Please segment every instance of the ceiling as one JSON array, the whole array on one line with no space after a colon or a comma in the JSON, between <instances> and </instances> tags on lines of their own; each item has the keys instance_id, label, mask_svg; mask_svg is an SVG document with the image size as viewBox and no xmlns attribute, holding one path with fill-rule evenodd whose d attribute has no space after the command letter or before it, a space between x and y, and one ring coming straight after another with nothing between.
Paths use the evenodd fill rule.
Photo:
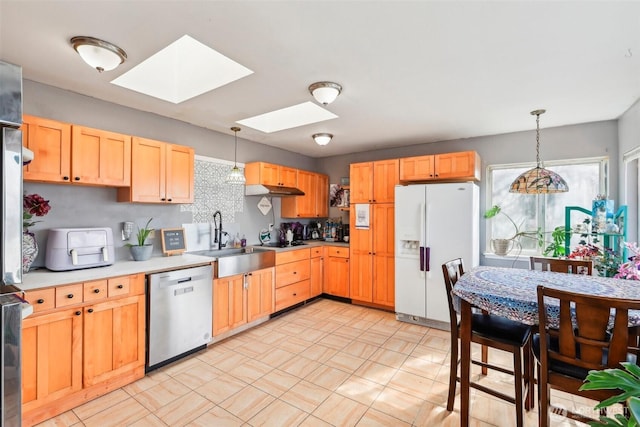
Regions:
<instances>
[{"instance_id":1,"label":"ceiling","mask_svg":"<svg viewBox=\"0 0 640 427\"><path fill-rule=\"evenodd\" d=\"M535 119L528 112L545 107L548 113L541 117L541 128L619 118L640 96L640 2L447 1L112 1L46 1L0 0L0 59L22 65L24 78L137 109L151 112L231 135L230 127L238 120L312 100L307 88L312 82L328 80L342 84L344 92L326 108L340 118L268 134L244 127L238 137L314 157L322 157L384 148L535 129ZM176 105L113 85L109 82L185 34L189 35L255 72L251 75ZM115 70L99 74L84 63L69 44L69 38L79 35L96 37L114 43L126 51L129 59ZM320 148L310 137L317 132L335 134L330 144Z\"/></svg>"}]
</instances>

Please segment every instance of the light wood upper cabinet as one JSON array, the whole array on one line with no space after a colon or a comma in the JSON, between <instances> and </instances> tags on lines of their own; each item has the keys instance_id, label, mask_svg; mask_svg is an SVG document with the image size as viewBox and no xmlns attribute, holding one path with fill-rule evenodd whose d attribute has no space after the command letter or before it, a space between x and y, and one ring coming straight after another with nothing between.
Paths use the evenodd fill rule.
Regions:
<instances>
[{"instance_id":1,"label":"light wood upper cabinet","mask_svg":"<svg viewBox=\"0 0 640 427\"><path fill-rule=\"evenodd\" d=\"M474 151L466 151L464 152L457 152L404 158L400 159L400 181L407 182L416 182L436 180L480 180L480 175L481 161L479 155Z\"/></svg>"},{"instance_id":2,"label":"light wood upper cabinet","mask_svg":"<svg viewBox=\"0 0 640 427\"><path fill-rule=\"evenodd\" d=\"M71 124L23 114L23 145L34 152L34 160L24 168L23 177L26 181L56 182L61 183L70 182L71 178Z\"/></svg>"},{"instance_id":3,"label":"light wood upper cabinet","mask_svg":"<svg viewBox=\"0 0 640 427\"><path fill-rule=\"evenodd\" d=\"M143 138L133 137L131 162L132 160L131 187L118 189L118 202L167 203L192 203L194 191L194 150L191 148Z\"/></svg>"},{"instance_id":4,"label":"light wood upper cabinet","mask_svg":"<svg viewBox=\"0 0 640 427\"><path fill-rule=\"evenodd\" d=\"M75 183L125 187L130 185L131 179L131 136L74 125L72 129L72 149L71 153L72 165L72 179Z\"/></svg>"},{"instance_id":5,"label":"light wood upper cabinet","mask_svg":"<svg viewBox=\"0 0 640 427\"><path fill-rule=\"evenodd\" d=\"M399 183L399 159L391 159L372 162L358 163L354 163L350 165L350 203L386 203L394 201L395 186Z\"/></svg>"},{"instance_id":6,"label":"light wood upper cabinet","mask_svg":"<svg viewBox=\"0 0 640 427\"><path fill-rule=\"evenodd\" d=\"M28 181L122 187L130 185L131 161L131 136L80 126L32 116L23 115L23 144L34 152L34 159L24 170L24 179Z\"/></svg>"},{"instance_id":7,"label":"light wood upper cabinet","mask_svg":"<svg viewBox=\"0 0 640 427\"><path fill-rule=\"evenodd\" d=\"M328 176L303 170L298 170L298 182L297 187L306 194L303 196L298 196L286 197L282 199L281 217L286 218L316 218L328 216Z\"/></svg>"},{"instance_id":8,"label":"light wood upper cabinet","mask_svg":"<svg viewBox=\"0 0 640 427\"><path fill-rule=\"evenodd\" d=\"M257 184L290 187L297 187L298 183L298 171L297 169L284 166L262 162L254 162L245 164L245 176L247 185L252 185Z\"/></svg>"}]
</instances>

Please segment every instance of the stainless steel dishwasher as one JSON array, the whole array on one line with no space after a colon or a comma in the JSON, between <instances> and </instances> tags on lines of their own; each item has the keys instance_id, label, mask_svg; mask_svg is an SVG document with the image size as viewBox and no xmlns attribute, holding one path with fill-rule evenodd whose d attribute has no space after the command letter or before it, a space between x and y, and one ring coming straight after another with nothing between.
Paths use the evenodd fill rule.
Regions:
<instances>
[{"instance_id":1,"label":"stainless steel dishwasher","mask_svg":"<svg viewBox=\"0 0 640 427\"><path fill-rule=\"evenodd\" d=\"M148 288L148 332L147 371L160 367L192 352L205 347L210 342L212 334L212 266L202 266L149 275Z\"/></svg>"}]
</instances>

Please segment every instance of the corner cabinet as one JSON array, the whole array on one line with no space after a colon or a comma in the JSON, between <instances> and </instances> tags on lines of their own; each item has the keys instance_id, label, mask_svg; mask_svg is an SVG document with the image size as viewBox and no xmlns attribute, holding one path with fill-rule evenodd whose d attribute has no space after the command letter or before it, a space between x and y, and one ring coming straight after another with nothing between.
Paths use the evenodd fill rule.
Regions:
<instances>
[{"instance_id":1,"label":"corner cabinet","mask_svg":"<svg viewBox=\"0 0 640 427\"><path fill-rule=\"evenodd\" d=\"M118 202L169 203L177 204L182 203L193 203L194 197L194 152L192 148L133 136L132 144L131 165L131 187L118 189Z\"/></svg>"},{"instance_id":2,"label":"corner cabinet","mask_svg":"<svg viewBox=\"0 0 640 427\"><path fill-rule=\"evenodd\" d=\"M328 216L329 181L329 176L312 172L302 170L298 170L297 187L306 194L303 196L295 196L282 198L281 216L284 218L324 218Z\"/></svg>"},{"instance_id":3,"label":"corner cabinet","mask_svg":"<svg viewBox=\"0 0 640 427\"><path fill-rule=\"evenodd\" d=\"M481 160L478 154L474 151L459 152L410 157L400 159L400 182L420 182L440 180L470 180L479 181L480 177Z\"/></svg>"},{"instance_id":4,"label":"corner cabinet","mask_svg":"<svg viewBox=\"0 0 640 427\"><path fill-rule=\"evenodd\" d=\"M23 175L25 181L47 182L54 183L69 183L71 178L71 124L23 114L23 124L21 128L23 133L23 145L34 152L34 160L24 168Z\"/></svg>"}]
</instances>

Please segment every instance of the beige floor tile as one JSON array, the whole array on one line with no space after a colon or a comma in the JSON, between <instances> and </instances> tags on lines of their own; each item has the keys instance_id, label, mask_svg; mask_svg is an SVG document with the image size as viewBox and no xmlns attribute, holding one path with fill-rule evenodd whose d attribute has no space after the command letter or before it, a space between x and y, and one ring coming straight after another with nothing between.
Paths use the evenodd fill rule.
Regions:
<instances>
[{"instance_id":1,"label":"beige floor tile","mask_svg":"<svg viewBox=\"0 0 640 427\"><path fill-rule=\"evenodd\" d=\"M402 392L389 387L386 387L376 399L376 400L371 406L372 408L408 423L412 423L421 407L424 401L417 397Z\"/></svg>"},{"instance_id":2,"label":"beige floor tile","mask_svg":"<svg viewBox=\"0 0 640 427\"><path fill-rule=\"evenodd\" d=\"M342 349L342 351L351 355L354 356L365 359L369 359L378 349L379 347L375 345L367 343L363 341L355 340Z\"/></svg>"},{"instance_id":3,"label":"beige floor tile","mask_svg":"<svg viewBox=\"0 0 640 427\"><path fill-rule=\"evenodd\" d=\"M295 336L289 336L287 339L279 343L278 346L279 348L290 352L295 354L299 354L304 352L308 347L312 345L312 343L308 341L302 339Z\"/></svg>"},{"instance_id":4,"label":"beige floor tile","mask_svg":"<svg viewBox=\"0 0 640 427\"><path fill-rule=\"evenodd\" d=\"M267 393L268 393L275 397L279 397L300 381L300 378L299 378L279 369L274 369L253 383L252 385Z\"/></svg>"},{"instance_id":5,"label":"beige floor tile","mask_svg":"<svg viewBox=\"0 0 640 427\"><path fill-rule=\"evenodd\" d=\"M356 369L355 375L359 376L382 385L386 385L389 381L395 374L397 371L397 369L378 363L371 361L366 361L357 371Z\"/></svg>"},{"instance_id":6,"label":"beige floor tile","mask_svg":"<svg viewBox=\"0 0 640 427\"><path fill-rule=\"evenodd\" d=\"M318 341L318 344L333 348L337 350L340 350L346 346L351 343L352 339L338 335L334 334L329 334Z\"/></svg>"},{"instance_id":7,"label":"beige floor tile","mask_svg":"<svg viewBox=\"0 0 640 427\"><path fill-rule=\"evenodd\" d=\"M280 369L290 374L298 377L303 378L311 372L320 366L320 363L299 355L295 356L280 366L279 369Z\"/></svg>"},{"instance_id":8,"label":"beige floor tile","mask_svg":"<svg viewBox=\"0 0 640 427\"><path fill-rule=\"evenodd\" d=\"M430 379L435 380L442 369L443 365L425 360L420 358L408 357L405 361L400 367L401 370L425 377ZM447 376L447 382L448 380L448 368L446 368Z\"/></svg>"},{"instance_id":9,"label":"beige floor tile","mask_svg":"<svg viewBox=\"0 0 640 427\"><path fill-rule=\"evenodd\" d=\"M174 362L161 368L160 369L165 373L170 376L174 376L181 372L187 370L201 362L198 358L198 355L206 353L206 349L199 352L188 356L184 358Z\"/></svg>"},{"instance_id":10,"label":"beige floor tile","mask_svg":"<svg viewBox=\"0 0 640 427\"><path fill-rule=\"evenodd\" d=\"M397 331L397 332L393 334L392 338L399 339L409 342L417 344L421 342L425 335L425 331L418 332L411 330L402 330L402 329ZM414 324L410 326L415 326Z\"/></svg>"},{"instance_id":11,"label":"beige floor tile","mask_svg":"<svg viewBox=\"0 0 640 427\"><path fill-rule=\"evenodd\" d=\"M371 408L370 407L357 424L358 427L409 427L412 425L386 414Z\"/></svg>"},{"instance_id":12,"label":"beige floor tile","mask_svg":"<svg viewBox=\"0 0 640 427\"><path fill-rule=\"evenodd\" d=\"M123 388L128 394L133 395L146 390L170 378L170 376L164 372L160 371L153 371L145 375L146 376L142 378L134 382L123 387Z\"/></svg>"},{"instance_id":13,"label":"beige floor tile","mask_svg":"<svg viewBox=\"0 0 640 427\"><path fill-rule=\"evenodd\" d=\"M269 394L259 389L252 386L248 386L237 393L231 396L218 405L221 407L244 421L247 421L276 399Z\"/></svg>"},{"instance_id":14,"label":"beige floor tile","mask_svg":"<svg viewBox=\"0 0 640 427\"><path fill-rule=\"evenodd\" d=\"M215 405L210 401L195 392L191 392L167 404L155 412L155 415L169 426L182 426L195 419L201 415L212 409Z\"/></svg>"},{"instance_id":15,"label":"beige floor tile","mask_svg":"<svg viewBox=\"0 0 640 427\"><path fill-rule=\"evenodd\" d=\"M229 351L219 358L220 359L213 364L215 368L223 372L227 372L232 369L242 364L248 360L250 360L250 358L242 354L233 351Z\"/></svg>"},{"instance_id":16,"label":"beige floor tile","mask_svg":"<svg viewBox=\"0 0 640 427\"><path fill-rule=\"evenodd\" d=\"M175 375L174 379L193 390L223 374L221 373L223 372L198 359L197 363L193 364L190 369L182 371Z\"/></svg>"},{"instance_id":17,"label":"beige floor tile","mask_svg":"<svg viewBox=\"0 0 640 427\"><path fill-rule=\"evenodd\" d=\"M375 322L359 318L355 320L350 322L349 323L349 327L357 329L363 332L370 329L371 328L375 325Z\"/></svg>"},{"instance_id":18,"label":"beige floor tile","mask_svg":"<svg viewBox=\"0 0 640 427\"><path fill-rule=\"evenodd\" d=\"M63 427L72 426L78 424L80 420L73 411L67 411L55 417L36 425L36 427Z\"/></svg>"},{"instance_id":19,"label":"beige floor tile","mask_svg":"<svg viewBox=\"0 0 640 427\"><path fill-rule=\"evenodd\" d=\"M235 367L227 372L237 378L247 383L251 383L270 372L273 368L267 364L255 359L249 359L240 365Z\"/></svg>"},{"instance_id":20,"label":"beige floor tile","mask_svg":"<svg viewBox=\"0 0 640 427\"><path fill-rule=\"evenodd\" d=\"M419 410L413 423L414 426L419 427L435 426L442 427L460 427L460 415L457 409L451 412L448 412L445 407L434 405L429 402L425 402ZM496 425L485 422L471 416L469 420L469 427L512 427L510 424L509 426L502 424ZM526 427L532 427L537 426L537 417L535 424L526 423Z\"/></svg>"},{"instance_id":21,"label":"beige floor tile","mask_svg":"<svg viewBox=\"0 0 640 427\"><path fill-rule=\"evenodd\" d=\"M330 391L324 388L303 380L298 383L280 397L280 399L308 413L313 412L331 393Z\"/></svg>"},{"instance_id":22,"label":"beige floor tile","mask_svg":"<svg viewBox=\"0 0 640 427\"><path fill-rule=\"evenodd\" d=\"M348 354L344 352L339 352L331 358L325 362L325 365L350 373L350 374L354 372L364 363L365 359Z\"/></svg>"},{"instance_id":23,"label":"beige floor tile","mask_svg":"<svg viewBox=\"0 0 640 427\"><path fill-rule=\"evenodd\" d=\"M249 424L254 427L265 426L265 427L278 426L298 426L304 419L308 417L308 414L298 408L280 400L276 400L270 404L249 420Z\"/></svg>"},{"instance_id":24,"label":"beige floor tile","mask_svg":"<svg viewBox=\"0 0 640 427\"><path fill-rule=\"evenodd\" d=\"M149 410L142 405L131 396L127 400L120 402L116 405L117 411L110 408L96 414L82 421L86 427L101 427L122 426L130 424L144 417L149 414Z\"/></svg>"},{"instance_id":25,"label":"beige floor tile","mask_svg":"<svg viewBox=\"0 0 640 427\"><path fill-rule=\"evenodd\" d=\"M296 355L288 351L279 348L275 348L271 350L258 356L257 359L273 368L279 367L283 364L288 361Z\"/></svg>"},{"instance_id":26,"label":"beige floor tile","mask_svg":"<svg viewBox=\"0 0 640 427\"><path fill-rule=\"evenodd\" d=\"M333 332L342 327L342 324L328 320L326 320L326 316L328 315L324 314L324 313L320 316L323 317L325 321L318 324L317 324L315 328L322 331L327 332Z\"/></svg>"},{"instance_id":27,"label":"beige floor tile","mask_svg":"<svg viewBox=\"0 0 640 427\"><path fill-rule=\"evenodd\" d=\"M318 418L311 415L309 415L300 425L300 427L333 427L332 425L326 422L321 420Z\"/></svg>"},{"instance_id":28,"label":"beige floor tile","mask_svg":"<svg viewBox=\"0 0 640 427\"><path fill-rule=\"evenodd\" d=\"M314 360L320 363L324 363L336 354L338 353L338 350L321 344L316 343L307 348L304 353L304 357Z\"/></svg>"},{"instance_id":29,"label":"beige floor tile","mask_svg":"<svg viewBox=\"0 0 640 427\"><path fill-rule=\"evenodd\" d=\"M328 366L322 365L305 377L305 380L334 392L350 375L350 374L341 370Z\"/></svg>"},{"instance_id":30,"label":"beige floor tile","mask_svg":"<svg viewBox=\"0 0 640 427\"><path fill-rule=\"evenodd\" d=\"M433 380L412 373L399 370L388 383L387 386L416 397L426 400L432 388Z\"/></svg>"},{"instance_id":31,"label":"beige floor tile","mask_svg":"<svg viewBox=\"0 0 640 427\"><path fill-rule=\"evenodd\" d=\"M417 357L432 362L442 364L448 363L450 358L449 351L440 350L426 346L422 345L417 345L410 354L413 357Z\"/></svg>"},{"instance_id":32,"label":"beige floor tile","mask_svg":"<svg viewBox=\"0 0 640 427\"><path fill-rule=\"evenodd\" d=\"M190 427L239 427L245 425L245 422L235 416L222 408L217 406L186 425Z\"/></svg>"},{"instance_id":33,"label":"beige floor tile","mask_svg":"<svg viewBox=\"0 0 640 427\"><path fill-rule=\"evenodd\" d=\"M299 337L301 339L314 343L318 341L328 334L327 333L327 332L320 330L319 330L314 327L309 327L302 332Z\"/></svg>"},{"instance_id":34,"label":"beige floor tile","mask_svg":"<svg viewBox=\"0 0 640 427\"><path fill-rule=\"evenodd\" d=\"M361 334L358 338L359 342L360 341L366 342L375 345L380 346L386 342L389 338L389 335L385 335L384 333L373 331L375 330L367 330Z\"/></svg>"},{"instance_id":35,"label":"beige floor tile","mask_svg":"<svg viewBox=\"0 0 640 427\"><path fill-rule=\"evenodd\" d=\"M153 414L148 414L148 415L132 423L127 425L127 427L166 427L167 425L159 418Z\"/></svg>"},{"instance_id":36,"label":"beige floor tile","mask_svg":"<svg viewBox=\"0 0 640 427\"><path fill-rule=\"evenodd\" d=\"M135 399L152 412L157 410L178 398L190 392L192 390L175 379L170 379L157 385L134 396Z\"/></svg>"},{"instance_id":37,"label":"beige floor tile","mask_svg":"<svg viewBox=\"0 0 640 427\"><path fill-rule=\"evenodd\" d=\"M400 368L407 358L408 356L405 354L397 352L392 350L388 350L383 348L378 348L369 358L369 360L380 364L394 368Z\"/></svg>"},{"instance_id":38,"label":"beige floor tile","mask_svg":"<svg viewBox=\"0 0 640 427\"><path fill-rule=\"evenodd\" d=\"M214 403L218 404L247 386L247 384L240 380L228 374L224 374L198 388L195 391Z\"/></svg>"},{"instance_id":39,"label":"beige floor tile","mask_svg":"<svg viewBox=\"0 0 640 427\"><path fill-rule=\"evenodd\" d=\"M365 405L370 406L375 400L384 388L385 387L372 381L353 375L345 381L336 389L336 393L349 398Z\"/></svg>"},{"instance_id":40,"label":"beige floor tile","mask_svg":"<svg viewBox=\"0 0 640 427\"><path fill-rule=\"evenodd\" d=\"M444 351L450 351L450 337L448 336L444 337L430 334L426 334L420 342L420 344L431 348L435 348Z\"/></svg>"},{"instance_id":41,"label":"beige floor tile","mask_svg":"<svg viewBox=\"0 0 640 427\"><path fill-rule=\"evenodd\" d=\"M81 420L85 420L94 415L106 409L113 407L122 402L128 400L131 396L122 389L118 389L103 396L99 397L73 409L74 414Z\"/></svg>"},{"instance_id":42,"label":"beige floor tile","mask_svg":"<svg viewBox=\"0 0 640 427\"><path fill-rule=\"evenodd\" d=\"M287 335L276 330L272 330L271 332L265 335L261 338L261 342L267 344L276 345L274 344L279 344L284 341L287 337Z\"/></svg>"},{"instance_id":43,"label":"beige floor tile","mask_svg":"<svg viewBox=\"0 0 640 427\"><path fill-rule=\"evenodd\" d=\"M314 416L336 426L355 426L367 410L367 406L350 399L332 393L313 413Z\"/></svg>"},{"instance_id":44,"label":"beige floor tile","mask_svg":"<svg viewBox=\"0 0 640 427\"><path fill-rule=\"evenodd\" d=\"M237 347L234 351L244 355L251 358L254 358L259 355L267 352L273 350L273 345L262 342L258 339L255 339L250 342L241 346Z\"/></svg>"},{"instance_id":45,"label":"beige floor tile","mask_svg":"<svg viewBox=\"0 0 640 427\"><path fill-rule=\"evenodd\" d=\"M354 328L347 324L345 324L338 329L333 332L333 334L347 338L350 340L354 340L358 338L364 331L360 329Z\"/></svg>"},{"instance_id":46,"label":"beige floor tile","mask_svg":"<svg viewBox=\"0 0 640 427\"><path fill-rule=\"evenodd\" d=\"M402 339L391 337L382 345L383 348L394 351L409 355L414 350L417 345L417 343L412 342Z\"/></svg>"}]
</instances>

